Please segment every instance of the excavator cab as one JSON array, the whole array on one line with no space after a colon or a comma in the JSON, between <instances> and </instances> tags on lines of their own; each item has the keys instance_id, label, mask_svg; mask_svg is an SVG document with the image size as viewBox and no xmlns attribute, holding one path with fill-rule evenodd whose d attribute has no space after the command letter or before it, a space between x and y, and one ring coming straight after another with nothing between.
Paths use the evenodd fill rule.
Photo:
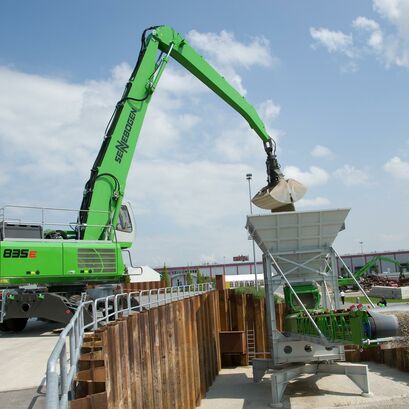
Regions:
<instances>
[{"instance_id":1,"label":"excavator cab","mask_svg":"<svg viewBox=\"0 0 409 409\"><path fill-rule=\"evenodd\" d=\"M270 210L274 212L294 211L295 209L294 203L302 198L306 192L306 187L299 182L293 179L285 179L275 154L275 145L274 141L270 139L270 141L264 144L265 150L267 154L266 166L267 170L267 185L260 190L252 199L252 203L258 207Z\"/></svg>"},{"instance_id":2,"label":"excavator cab","mask_svg":"<svg viewBox=\"0 0 409 409\"><path fill-rule=\"evenodd\" d=\"M116 240L120 243L128 243L132 244L134 240L136 230L134 216L132 208L130 202L124 201L121 206L118 221L116 228Z\"/></svg>"}]
</instances>

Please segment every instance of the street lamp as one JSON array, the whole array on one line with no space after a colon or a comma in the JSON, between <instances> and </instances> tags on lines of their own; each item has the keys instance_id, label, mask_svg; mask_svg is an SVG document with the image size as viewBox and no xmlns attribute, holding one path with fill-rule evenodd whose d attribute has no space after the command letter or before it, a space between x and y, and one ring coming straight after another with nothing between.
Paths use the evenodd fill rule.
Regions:
<instances>
[{"instance_id":1,"label":"street lamp","mask_svg":"<svg viewBox=\"0 0 409 409\"><path fill-rule=\"evenodd\" d=\"M257 268L255 250L255 242L252 238L253 256L254 270L255 282L255 286L258 291L258 283ZM246 178L248 182L249 195L249 199L250 215L254 214L253 213L252 208L252 203L251 198L252 200L251 187L252 174L247 172L246 177Z\"/></svg>"},{"instance_id":2,"label":"street lamp","mask_svg":"<svg viewBox=\"0 0 409 409\"><path fill-rule=\"evenodd\" d=\"M361 254L363 255L363 241L359 241L360 246L361 250Z\"/></svg>"}]
</instances>

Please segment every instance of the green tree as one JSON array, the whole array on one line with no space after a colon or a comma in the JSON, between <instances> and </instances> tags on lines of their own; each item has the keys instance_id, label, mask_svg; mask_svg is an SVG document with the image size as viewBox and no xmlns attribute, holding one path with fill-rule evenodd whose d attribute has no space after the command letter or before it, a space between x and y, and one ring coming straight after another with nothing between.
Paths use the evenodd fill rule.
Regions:
<instances>
[{"instance_id":1,"label":"green tree","mask_svg":"<svg viewBox=\"0 0 409 409\"><path fill-rule=\"evenodd\" d=\"M202 284L206 281L200 270L198 270L197 275L197 284Z\"/></svg>"},{"instance_id":2,"label":"green tree","mask_svg":"<svg viewBox=\"0 0 409 409\"><path fill-rule=\"evenodd\" d=\"M186 276L186 284L189 285L193 284L193 280L190 270L188 270Z\"/></svg>"},{"instance_id":3,"label":"green tree","mask_svg":"<svg viewBox=\"0 0 409 409\"><path fill-rule=\"evenodd\" d=\"M170 275L166 266L166 264L165 263L162 271L160 275L162 281L164 282L166 287L170 287L171 283Z\"/></svg>"}]
</instances>

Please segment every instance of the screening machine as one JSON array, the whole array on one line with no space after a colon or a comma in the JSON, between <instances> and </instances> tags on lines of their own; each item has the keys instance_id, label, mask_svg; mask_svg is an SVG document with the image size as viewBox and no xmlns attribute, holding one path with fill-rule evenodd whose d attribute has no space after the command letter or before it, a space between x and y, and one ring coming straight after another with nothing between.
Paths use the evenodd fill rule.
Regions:
<instances>
[{"instance_id":1,"label":"screening machine","mask_svg":"<svg viewBox=\"0 0 409 409\"><path fill-rule=\"evenodd\" d=\"M345 374L362 390L363 396L370 396L368 377L368 369L366 365L345 363L344 344L357 344L364 348L377 343L398 339L400 335L399 321L393 312L387 312L382 309L367 309L361 305L341 310L338 284L337 263L344 263L332 246L339 232L345 228L344 222L350 209L338 209L334 210L282 212L264 215L252 215L247 217L246 229L263 252L264 275L271 359L253 359L253 380L259 382L267 371L272 371L272 407L280 407L283 394L288 381L306 373ZM285 333L277 330L275 318L274 293L282 287L289 312L285 320ZM368 303L374 306L368 297Z\"/></svg>"}]
</instances>

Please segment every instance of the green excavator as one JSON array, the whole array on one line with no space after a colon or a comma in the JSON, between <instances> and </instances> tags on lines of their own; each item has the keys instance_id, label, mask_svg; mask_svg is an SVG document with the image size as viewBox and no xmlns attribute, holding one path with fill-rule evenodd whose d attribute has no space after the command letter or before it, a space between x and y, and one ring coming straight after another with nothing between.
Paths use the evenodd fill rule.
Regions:
<instances>
[{"instance_id":1,"label":"green excavator","mask_svg":"<svg viewBox=\"0 0 409 409\"><path fill-rule=\"evenodd\" d=\"M172 58L201 81L242 116L262 141L267 155L267 175L268 185L254 197L254 204L273 211L294 210L294 203L305 193L305 187L293 180L286 180L281 172L275 153L275 144L266 131L265 125L252 105L221 76L203 57L199 55L179 33L167 26L156 26L145 30L142 35L139 57L121 98L117 104L104 136L102 144L86 184L80 209L76 211L76 222L66 226L54 221L48 223L45 216L52 212L72 209L31 208L6 205L0 212L0 288L1 292L0 329L18 331L24 329L28 318L35 317L65 323L71 319L80 296L85 292L93 298L113 291L127 277L127 269L123 259L123 252L130 248L134 239L135 227L131 205L124 200L126 181L147 108L169 59ZM41 223L24 222L8 215L16 211L28 210L41 213Z\"/></svg>"}]
</instances>

